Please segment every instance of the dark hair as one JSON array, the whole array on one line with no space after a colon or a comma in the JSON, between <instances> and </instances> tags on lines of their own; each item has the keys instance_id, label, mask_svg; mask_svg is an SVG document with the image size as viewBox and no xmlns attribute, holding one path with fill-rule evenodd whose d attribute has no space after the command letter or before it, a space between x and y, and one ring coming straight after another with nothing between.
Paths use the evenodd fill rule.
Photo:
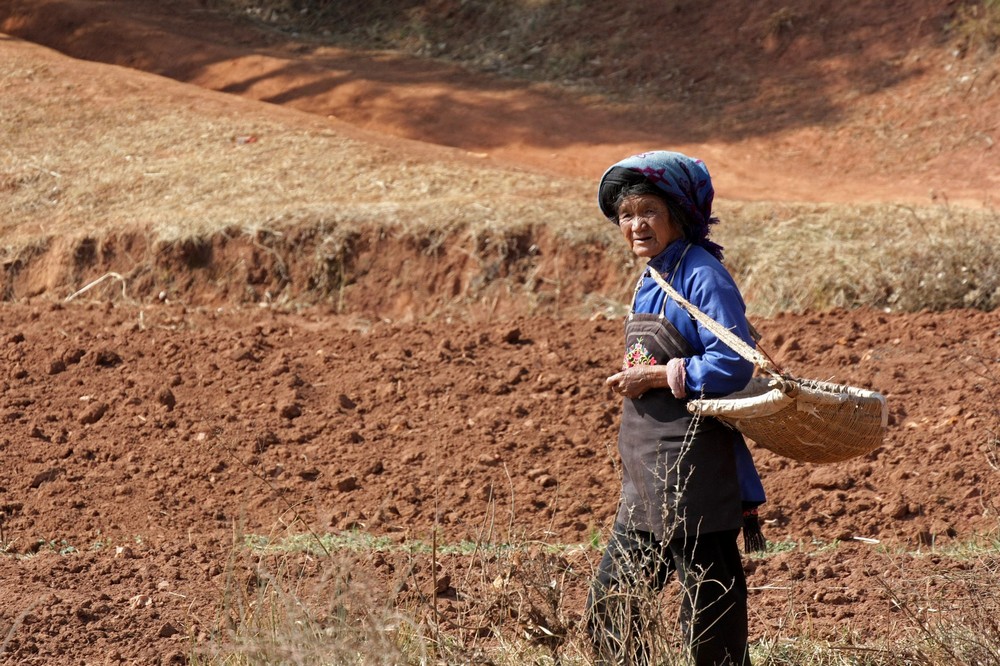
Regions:
<instances>
[{"instance_id":1,"label":"dark hair","mask_svg":"<svg viewBox=\"0 0 1000 666\"><path fill-rule=\"evenodd\" d=\"M698 240L694 237L695 225L690 214L666 195L664 191L649 181L640 174L632 172L637 177L634 181L625 183L617 189L617 193L611 201L614 213L613 222L620 225L617 212L624 200L631 196L651 195L659 198L666 206L670 216L671 222L679 226L687 240L692 241Z\"/></svg>"}]
</instances>

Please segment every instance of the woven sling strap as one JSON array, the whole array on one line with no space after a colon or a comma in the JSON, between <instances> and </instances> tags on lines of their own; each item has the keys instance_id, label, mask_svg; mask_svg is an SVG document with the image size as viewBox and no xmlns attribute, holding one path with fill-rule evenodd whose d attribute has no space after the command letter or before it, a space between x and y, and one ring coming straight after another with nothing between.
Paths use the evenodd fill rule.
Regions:
<instances>
[{"instance_id":1,"label":"woven sling strap","mask_svg":"<svg viewBox=\"0 0 1000 666\"><path fill-rule=\"evenodd\" d=\"M781 380L782 376L767 357L752 347L739 337L706 314L686 299L670 285L660 273L653 268L649 267L650 274L660 288L684 310L715 335L724 343L745 359L775 378Z\"/></svg>"}]
</instances>

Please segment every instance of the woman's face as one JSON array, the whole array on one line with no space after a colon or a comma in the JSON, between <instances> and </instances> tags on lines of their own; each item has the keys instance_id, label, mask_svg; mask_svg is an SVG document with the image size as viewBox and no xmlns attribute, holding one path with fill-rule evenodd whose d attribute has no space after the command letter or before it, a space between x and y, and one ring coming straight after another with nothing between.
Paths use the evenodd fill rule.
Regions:
<instances>
[{"instance_id":1,"label":"woman's face","mask_svg":"<svg viewBox=\"0 0 1000 666\"><path fill-rule=\"evenodd\" d=\"M660 197L651 194L627 195L618 208L619 225L624 238L635 255L639 257L652 258L658 255L673 241L683 237L683 231L671 219L666 203Z\"/></svg>"}]
</instances>

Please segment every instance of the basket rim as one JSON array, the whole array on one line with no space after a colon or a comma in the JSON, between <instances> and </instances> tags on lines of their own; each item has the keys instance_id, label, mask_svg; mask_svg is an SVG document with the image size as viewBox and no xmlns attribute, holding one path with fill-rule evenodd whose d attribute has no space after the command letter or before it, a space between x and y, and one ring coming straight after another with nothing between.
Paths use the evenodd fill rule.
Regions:
<instances>
[{"instance_id":1,"label":"basket rim","mask_svg":"<svg viewBox=\"0 0 1000 666\"><path fill-rule=\"evenodd\" d=\"M765 417L776 413L785 408L792 399L779 388L773 388L765 392L741 397L732 394L728 397L705 399L696 399L689 401L687 407L690 412L707 416L730 415L742 412L753 412L755 417Z\"/></svg>"},{"instance_id":2,"label":"basket rim","mask_svg":"<svg viewBox=\"0 0 1000 666\"><path fill-rule=\"evenodd\" d=\"M709 416L727 416L733 418L765 418L777 413L793 402L809 405L837 405L854 400L869 403L875 401L879 402L883 429L887 427L888 419L886 399L881 393L852 386L819 380L811 380L790 377L780 380L755 375L742 390L717 398L699 398L689 401L687 407L689 412Z\"/></svg>"}]
</instances>

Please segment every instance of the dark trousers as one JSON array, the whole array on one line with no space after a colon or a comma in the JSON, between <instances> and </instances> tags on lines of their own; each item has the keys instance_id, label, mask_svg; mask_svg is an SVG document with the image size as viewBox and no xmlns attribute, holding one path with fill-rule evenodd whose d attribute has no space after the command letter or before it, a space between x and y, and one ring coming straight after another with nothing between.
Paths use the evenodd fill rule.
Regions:
<instances>
[{"instance_id":1,"label":"dark trousers","mask_svg":"<svg viewBox=\"0 0 1000 666\"><path fill-rule=\"evenodd\" d=\"M696 538L676 539L660 543L652 533L630 530L617 524L597 571L587 602L588 630L600 663L628 666L644 666L656 658L658 642L649 640L658 623L650 609L650 602L665 585L672 573L676 572L683 591L680 613L680 627L697 666L750 666L748 642L747 586L737 542L738 530L701 534Z\"/></svg>"}]
</instances>

